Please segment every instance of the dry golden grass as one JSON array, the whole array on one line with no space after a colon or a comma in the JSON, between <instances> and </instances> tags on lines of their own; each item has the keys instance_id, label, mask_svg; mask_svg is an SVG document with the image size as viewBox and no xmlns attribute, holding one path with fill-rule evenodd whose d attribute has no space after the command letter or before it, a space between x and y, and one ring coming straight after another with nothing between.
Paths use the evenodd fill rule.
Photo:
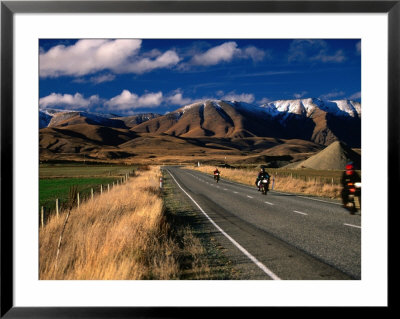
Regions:
<instances>
[{"instance_id":1,"label":"dry golden grass","mask_svg":"<svg viewBox=\"0 0 400 319\"><path fill-rule=\"evenodd\" d=\"M72 209L63 235L58 258L56 261L58 241L68 212L64 212L59 218L53 216L39 233L40 265L40 279L69 279L80 280L84 279L101 280L156 279L174 279L178 277L179 267L175 257L177 248L168 235L169 227L163 215L163 203L159 191L159 183L160 171L158 167L153 167L148 170L139 172L136 177L129 179L127 183L116 187L91 200L81 204L79 208Z\"/></svg>"},{"instance_id":2,"label":"dry golden grass","mask_svg":"<svg viewBox=\"0 0 400 319\"><path fill-rule=\"evenodd\" d=\"M338 185L333 185L329 183L325 183L316 179L312 179L308 180L298 179L288 176L274 176L270 173L275 180L274 185L274 190L279 191L312 195L336 199L340 198L341 187ZM221 177L244 184L255 186L255 181L258 173L258 169L251 170L226 168L218 168L221 173ZM215 166L202 166L198 167L186 167L186 168L200 171L212 175L212 173L215 169Z\"/></svg>"}]
</instances>

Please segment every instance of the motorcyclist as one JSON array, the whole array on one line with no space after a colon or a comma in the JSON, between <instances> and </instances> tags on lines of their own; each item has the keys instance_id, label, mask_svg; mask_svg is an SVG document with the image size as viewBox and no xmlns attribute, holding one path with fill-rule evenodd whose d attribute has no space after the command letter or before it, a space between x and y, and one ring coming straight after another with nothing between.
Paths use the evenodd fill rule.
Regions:
<instances>
[{"instance_id":1,"label":"motorcyclist","mask_svg":"<svg viewBox=\"0 0 400 319\"><path fill-rule=\"evenodd\" d=\"M260 172L259 172L255 183L257 186L259 192L261 189L261 185L260 181L266 178L267 179L268 179L267 187L267 191L269 189L270 177L270 175L266 172L264 167L261 167Z\"/></svg>"},{"instance_id":2,"label":"motorcyclist","mask_svg":"<svg viewBox=\"0 0 400 319\"><path fill-rule=\"evenodd\" d=\"M220 177L220 170L219 172L218 168L216 168L213 173L214 177L214 179L218 181Z\"/></svg>"},{"instance_id":3,"label":"motorcyclist","mask_svg":"<svg viewBox=\"0 0 400 319\"><path fill-rule=\"evenodd\" d=\"M354 169L354 164L350 163L346 165L346 169L343 173L342 175L341 182L343 188L341 194L343 206L344 207L346 208L349 201L350 188L355 187L355 183L360 183L361 179L359 175ZM361 193L360 190L355 189L357 190L355 194L355 196L361 197Z\"/></svg>"}]
</instances>

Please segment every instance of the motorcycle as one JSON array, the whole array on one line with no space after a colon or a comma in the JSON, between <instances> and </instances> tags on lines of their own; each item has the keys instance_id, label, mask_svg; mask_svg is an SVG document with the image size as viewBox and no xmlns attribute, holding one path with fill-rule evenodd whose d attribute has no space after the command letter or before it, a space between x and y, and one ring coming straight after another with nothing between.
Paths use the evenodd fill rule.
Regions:
<instances>
[{"instance_id":1,"label":"motorcycle","mask_svg":"<svg viewBox=\"0 0 400 319\"><path fill-rule=\"evenodd\" d=\"M214 181L215 179L218 184L220 178L220 174L218 173L214 173Z\"/></svg>"},{"instance_id":2,"label":"motorcycle","mask_svg":"<svg viewBox=\"0 0 400 319\"><path fill-rule=\"evenodd\" d=\"M351 182L347 184L349 190L348 201L345 205L348 210L349 210L350 214L355 214L356 212L361 210L361 203L360 199L361 189L361 183L351 183Z\"/></svg>"},{"instance_id":3,"label":"motorcycle","mask_svg":"<svg viewBox=\"0 0 400 319\"><path fill-rule=\"evenodd\" d=\"M259 181L259 186L262 193L262 194L266 195L268 191L269 178L265 178Z\"/></svg>"}]
</instances>

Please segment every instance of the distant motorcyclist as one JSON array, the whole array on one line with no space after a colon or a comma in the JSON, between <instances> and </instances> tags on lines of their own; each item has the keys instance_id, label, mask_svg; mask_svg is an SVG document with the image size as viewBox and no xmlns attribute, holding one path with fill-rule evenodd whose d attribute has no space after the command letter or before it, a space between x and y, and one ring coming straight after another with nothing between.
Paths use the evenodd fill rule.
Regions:
<instances>
[{"instance_id":1,"label":"distant motorcyclist","mask_svg":"<svg viewBox=\"0 0 400 319\"><path fill-rule=\"evenodd\" d=\"M346 170L343 172L341 180L342 188L341 196L342 198L343 207L347 208L347 204L349 203L349 198L350 192L355 192L354 196L358 196L359 200L361 196L361 192L358 187L357 189L356 187L356 183L360 183L361 179L359 175L354 169L354 167L352 163L350 163L346 165Z\"/></svg>"},{"instance_id":2,"label":"distant motorcyclist","mask_svg":"<svg viewBox=\"0 0 400 319\"><path fill-rule=\"evenodd\" d=\"M218 181L217 182L217 184L220 178L220 170L219 172L218 168L216 168L213 173L214 177L214 180Z\"/></svg>"},{"instance_id":3,"label":"distant motorcyclist","mask_svg":"<svg viewBox=\"0 0 400 319\"><path fill-rule=\"evenodd\" d=\"M257 185L258 189L258 191L261 191L261 182L263 179L267 179L268 181L266 190L267 189L268 191L269 187L270 179L270 175L266 172L264 167L262 167L259 172L255 183Z\"/></svg>"}]
</instances>

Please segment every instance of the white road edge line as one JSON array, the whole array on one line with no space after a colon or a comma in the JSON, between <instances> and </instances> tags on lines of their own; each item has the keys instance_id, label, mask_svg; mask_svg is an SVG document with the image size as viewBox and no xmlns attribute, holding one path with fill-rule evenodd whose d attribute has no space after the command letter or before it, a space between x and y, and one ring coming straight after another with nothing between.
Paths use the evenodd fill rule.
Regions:
<instances>
[{"instance_id":1,"label":"white road edge line","mask_svg":"<svg viewBox=\"0 0 400 319\"><path fill-rule=\"evenodd\" d=\"M296 211L293 211L293 212L304 215L308 215L309 214L298 211L294 210Z\"/></svg>"},{"instance_id":2,"label":"white road edge line","mask_svg":"<svg viewBox=\"0 0 400 319\"><path fill-rule=\"evenodd\" d=\"M361 229L361 226L351 225L353 224L348 224L344 223L345 226L347 226Z\"/></svg>"},{"instance_id":3,"label":"white road edge line","mask_svg":"<svg viewBox=\"0 0 400 319\"><path fill-rule=\"evenodd\" d=\"M274 280L281 280L281 278L280 278L259 261L244 248L231 237L221 228L211 219L195 200L183 189L169 170L167 170L170 175L178 186L193 202L200 210L211 223L229 240L245 255L262 270L269 276Z\"/></svg>"}]
</instances>

